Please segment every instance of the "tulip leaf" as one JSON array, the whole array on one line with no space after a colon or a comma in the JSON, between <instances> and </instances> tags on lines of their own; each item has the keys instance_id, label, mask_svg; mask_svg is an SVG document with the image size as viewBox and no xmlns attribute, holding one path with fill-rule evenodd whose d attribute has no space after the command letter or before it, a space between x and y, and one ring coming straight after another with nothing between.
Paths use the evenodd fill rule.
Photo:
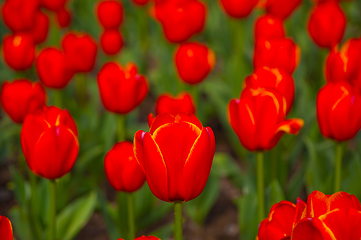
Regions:
<instances>
[{"instance_id":1,"label":"tulip leaf","mask_svg":"<svg viewBox=\"0 0 361 240\"><path fill-rule=\"evenodd\" d=\"M149 234L149 236L155 236L159 238L160 239L169 239L170 237L173 233L174 224L172 223L168 224L167 224L161 227Z\"/></svg>"},{"instance_id":2,"label":"tulip leaf","mask_svg":"<svg viewBox=\"0 0 361 240\"><path fill-rule=\"evenodd\" d=\"M255 192L251 191L248 192L248 193L239 198L238 203L238 209L239 217L240 229L241 239L244 240L254 240L257 235L259 222L258 223L257 204L257 196Z\"/></svg>"},{"instance_id":3,"label":"tulip leaf","mask_svg":"<svg viewBox=\"0 0 361 240\"><path fill-rule=\"evenodd\" d=\"M10 219L13 229L14 234L15 234L20 237L18 239L34 240L30 227L28 216L27 212L20 206L15 206L9 210L10 217L9 219Z\"/></svg>"},{"instance_id":4,"label":"tulip leaf","mask_svg":"<svg viewBox=\"0 0 361 240\"><path fill-rule=\"evenodd\" d=\"M361 194L360 184L361 180L361 160L359 154L355 153L354 152L354 157L348 165L349 173L346 175L349 176L342 186L343 187L341 188L350 194L356 195L360 200Z\"/></svg>"},{"instance_id":5,"label":"tulip leaf","mask_svg":"<svg viewBox=\"0 0 361 240\"><path fill-rule=\"evenodd\" d=\"M279 202L286 199L285 198L282 188L277 180L273 180L266 190L266 201L267 205L266 212L269 212L269 210L274 204Z\"/></svg>"},{"instance_id":6,"label":"tulip leaf","mask_svg":"<svg viewBox=\"0 0 361 240\"><path fill-rule=\"evenodd\" d=\"M59 213L57 219L57 238L64 240L70 240L74 238L79 231L83 228L90 218L95 208L97 201L97 197L95 192L92 192L75 200Z\"/></svg>"},{"instance_id":7,"label":"tulip leaf","mask_svg":"<svg viewBox=\"0 0 361 240\"><path fill-rule=\"evenodd\" d=\"M26 207L26 198L27 200L26 193L26 187L27 183L21 173L13 167L10 167L10 171L13 179L14 189L14 193L16 198L20 205L24 208Z\"/></svg>"},{"instance_id":8,"label":"tulip leaf","mask_svg":"<svg viewBox=\"0 0 361 240\"><path fill-rule=\"evenodd\" d=\"M237 164L230 156L230 155L223 153L215 153L213 163L212 171L217 175L221 177L229 178L235 186L236 186L240 189L242 189L243 178L243 174L240 168Z\"/></svg>"}]
</instances>

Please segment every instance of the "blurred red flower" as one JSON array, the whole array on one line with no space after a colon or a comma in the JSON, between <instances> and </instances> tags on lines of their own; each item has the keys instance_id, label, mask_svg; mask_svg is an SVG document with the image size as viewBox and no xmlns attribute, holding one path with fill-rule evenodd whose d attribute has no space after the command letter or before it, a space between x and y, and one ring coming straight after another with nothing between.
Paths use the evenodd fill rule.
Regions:
<instances>
[{"instance_id":1,"label":"blurred red flower","mask_svg":"<svg viewBox=\"0 0 361 240\"><path fill-rule=\"evenodd\" d=\"M219 0L219 3L221 7L225 12L225 13L234 18L244 18L248 16L250 14L257 4L259 0Z\"/></svg>"},{"instance_id":2,"label":"blurred red flower","mask_svg":"<svg viewBox=\"0 0 361 240\"><path fill-rule=\"evenodd\" d=\"M195 114L195 108L194 103L192 97L189 93L185 92L183 92L174 97L171 95L166 93L161 95L157 98L155 112L156 110L156 115L159 115L165 113L169 113L175 116L179 113L184 112Z\"/></svg>"},{"instance_id":3,"label":"blurred red flower","mask_svg":"<svg viewBox=\"0 0 361 240\"><path fill-rule=\"evenodd\" d=\"M63 8L64 8L65 4L66 4L67 0L39 0L41 6L51 11L55 11L54 12L58 11Z\"/></svg>"},{"instance_id":4,"label":"blurred red flower","mask_svg":"<svg viewBox=\"0 0 361 240\"><path fill-rule=\"evenodd\" d=\"M96 10L96 14L99 21L102 26L106 29L117 29L121 24L123 20L123 7L120 1L114 0L101 0L101 1L97 3Z\"/></svg>"},{"instance_id":5,"label":"blurred red flower","mask_svg":"<svg viewBox=\"0 0 361 240\"><path fill-rule=\"evenodd\" d=\"M281 19L285 19L289 17L301 3L303 1L301 0L266 0L264 4L264 6L266 9L267 13L272 15Z\"/></svg>"},{"instance_id":6,"label":"blurred red flower","mask_svg":"<svg viewBox=\"0 0 361 240\"><path fill-rule=\"evenodd\" d=\"M143 236L133 239L136 240L162 240L154 236L144 236L143 234ZM123 239L117 239L120 240L125 240Z\"/></svg>"},{"instance_id":7,"label":"blurred red flower","mask_svg":"<svg viewBox=\"0 0 361 240\"><path fill-rule=\"evenodd\" d=\"M101 47L105 54L112 55L118 54L121 50L123 46L123 38L119 30L115 29L107 29L103 31L100 38L100 43Z\"/></svg>"},{"instance_id":8,"label":"blurred red flower","mask_svg":"<svg viewBox=\"0 0 361 240\"><path fill-rule=\"evenodd\" d=\"M11 223L9 219L3 216L0 216L0 235L2 240L13 240L13 232Z\"/></svg>"},{"instance_id":9,"label":"blurred red flower","mask_svg":"<svg viewBox=\"0 0 361 240\"><path fill-rule=\"evenodd\" d=\"M192 114L181 113L176 116L166 113L157 116L154 120L148 133L140 130L135 134L134 141L134 152L137 160L144 172L150 189L155 196L163 201L172 202L180 201L185 202L193 199L200 195L206 184L210 172L215 151L215 141L213 131L208 127L204 128L199 120Z\"/></svg>"},{"instance_id":10,"label":"blurred red flower","mask_svg":"<svg viewBox=\"0 0 361 240\"><path fill-rule=\"evenodd\" d=\"M254 33L255 31L255 38L256 40L260 39L271 40L280 39L284 39L285 37L285 31L284 27L283 22L282 20L272 15L268 14L267 14L260 17L256 20Z\"/></svg>"},{"instance_id":11,"label":"blurred red flower","mask_svg":"<svg viewBox=\"0 0 361 240\"><path fill-rule=\"evenodd\" d=\"M34 25L30 30L31 35L33 36L34 42L35 44L39 44L44 42L46 39L48 34L49 26L49 20L48 16L41 11L40 10L36 13L34 21Z\"/></svg>"},{"instance_id":12,"label":"blurred red flower","mask_svg":"<svg viewBox=\"0 0 361 240\"><path fill-rule=\"evenodd\" d=\"M114 145L111 150L107 152L104 162L104 167L107 179L114 189L118 191L124 191L130 193L135 191L142 187L145 181L145 176L136 159L135 158L133 148L133 144L127 140L123 142L119 142Z\"/></svg>"},{"instance_id":13,"label":"blurred red flower","mask_svg":"<svg viewBox=\"0 0 361 240\"><path fill-rule=\"evenodd\" d=\"M53 106L49 107L44 107L42 111L38 111L27 115L24 121L21 132L21 143L23 152L29 168L36 174L48 179L53 179L60 178L71 170L76 160L79 149L78 134L76 124L67 110L62 110L56 107Z\"/></svg>"},{"instance_id":14,"label":"blurred red flower","mask_svg":"<svg viewBox=\"0 0 361 240\"><path fill-rule=\"evenodd\" d=\"M102 102L104 106L108 111L120 114L124 114L128 113L138 106L145 98L147 96L149 89L147 78L145 76L138 74L137 66L133 63L129 63L124 67L114 62L107 62L101 69L98 74L97 79L100 95Z\"/></svg>"},{"instance_id":15,"label":"blurred red flower","mask_svg":"<svg viewBox=\"0 0 361 240\"><path fill-rule=\"evenodd\" d=\"M71 11L66 8L62 8L56 12L57 16L57 21L59 25L61 28L65 28L69 26L71 22L72 17L71 12Z\"/></svg>"},{"instance_id":16,"label":"blurred red flower","mask_svg":"<svg viewBox=\"0 0 361 240\"><path fill-rule=\"evenodd\" d=\"M4 81L1 87L0 98L1 104L4 110L14 122L18 123L22 123L27 115L41 109L45 106L46 98L46 93L41 84L37 82L31 82L26 79L20 79L10 82Z\"/></svg>"},{"instance_id":17,"label":"blurred red flower","mask_svg":"<svg viewBox=\"0 0 361 240\"><path fill-rule=\"evenodd\" d=\"M136 4L141 6L145 5L150 1L148 0L132 0L132 2Z\"/></svg>"}]
</instances>

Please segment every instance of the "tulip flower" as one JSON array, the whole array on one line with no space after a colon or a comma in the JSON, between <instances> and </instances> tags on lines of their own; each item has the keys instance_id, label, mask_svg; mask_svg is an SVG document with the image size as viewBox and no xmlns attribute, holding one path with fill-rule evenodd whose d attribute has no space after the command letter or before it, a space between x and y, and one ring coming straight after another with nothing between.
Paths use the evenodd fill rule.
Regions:
<instances>
[{"instance_id":1,"label":"tulip flower","mask_svg":"<svg viewBox=\"0 0 361 240\"><path fill-rule=\"evenodd\" d=\"M101 99L104 106L108 111L120 114L124 114L128 113L138 106L145 98L147 96L149 89L148 82L145 76L138 74L137 66L133 63L129 63L124 67L114 62L107 62L101 69L98 74L97 79Z\"/></svg>"},{"instance_id":2,"label":"tulip flower","mask_svg":"<svg viewBox=\"0 0 361 240\"><path fill-rule=\"evenodd\" d=\"M53 11L55 12L59 10L65 6L67 0L39 0L41 6L51 11Z\"/></svg>"},{"instance_id":3,"label":"tulip flower","mask_svg":"<svg viewBox=\"0 0 361 240\"><path fill-rule=\"evenodd\" d=\"M256 20L254 32L255 32L255 38L256 40L260 39L271 40L280 39L284 39L285 37L285 31L283 23L283 21L278 18L273 16L274 15L267 14L260 17Z\"/></svg>"},{"instance_id":4,"label":"tulip flower","mask_svg":"<svg viewBox=\"0 0 361 240\"><path fill-rule=\"evenodd\" d=\"M155 1L154 14L155 18L161 23L165 36L169 42L174 43L180 43L185 41L192 37L194 34L199 33L203 30L205 23L207 13L207 9L205 4L198 0L169 0L165 1Z\"/></svg>"},{"instance_id":5,"label":"tulip flower","mask_svg":"<svg viewBox=\"0 0 361 240\"><path fill-rule=\"evenodd\" d=\"M33 37L27 34L18 33L18 34L5 36L3 40L3 56L4 60L8 66L17 71L25 70L31 67L34 61L35 57L35 47Z\"/></svg>"},{"instance_id":6,"label":"tulip flower","mask_svg":"<svg viewBox=\"0 0 361 240\"><path fill-rule=\"evenodd\" d=\"M45 106L46 98L46 93L41 84L37 82L33 83L26 79L20 79L10 82L4 81L1 87L0 98L1 104L4 110L14 122L18 123L22 123L27 115L35 112L41 109Z\"/></svg>"},{"instance_id":7,"label":"tulip flower","mask_svg":"<svg viewBox=\"0 0 361 240\"><path fill-rule=\"evenodd\" d=\"M273 89L258 88L250 90L251 95L247 93L242 94L240 99L234 99L229 103L228 110L229 121L231 126L236 133L243 146L250 151L260 151L269 150L275 146L284 133L297 134L302 127L304 123L302 119L285 119L287 107L286 100L281 96L279 92Z\"/></svg>"},{"instance_id":8,"label":"tulip flower","mask_svg":"<svg viewBox=\"0 0 361 240\"><path fill-rule=\"evenodd\" d=\"M104 166L107 179L114 189L118 191L124 191L130 193L135 191L142 187L145 181L145 176L136 159L135 158L133 150L133 145L130 141L125 141L116 143L110 151L106 154L104 162Z\"/></svg>"},{"instance_id":9,"label":"tulip flower","mask_svg":"<svg viewBox=\"0 0 361 240\"><path fill-rule=\"evenodd\" d=\"M181 79L185 82L189 84L197 84L204 80L213 68L216 60L214 52L206 46L202 44L193 42L189 43L185 43L180 45L175 54L175 64L179 75Z\"/></svg>"},{"instance_id":10,"label":"tulip flower","mask_svg":"<svg viewBox=\"0 0 361 240\"><path fill-rule=\"evenodd\" d=\"M52 107L44 107L42 111L38 111L32 114L28 114L24 121L21 132L21 143L23 152L29 168L36 174L48 179L53 179L60 178L71 170L77 157L79 149L78 134L75 122L67 110L62 110L56 107L50 106Z\"/></svg>"},{"instance_id":11,"label":"tulip flower","mask_svg":"<svg viewBox=\"0 0 361 240\"><path fill-rule=\"evenodd\" d=\"M169 113L175 116L180 113L182 112L186 112L190 113L195 114L195 107L192 98L190 94L186 92L182 93L181 93L175 97L172 96L168 94L163 94L161 95L157 98L155 112L156 110L156 115L159 115L165 113Z\"/></svg>"},{"instance_id":12,"label":"tulip flower","mask_svg":"<svg viewBox=\"0 0 361 240\"><path fill-rule=\"evenodd\" d=\"M258 0L219 0L219 3L225 13L234 18L244 18L248 16L252 11L254 9L258 2Z\"/></svg>"},{"instance_id":13,"label":"tulip flower","mask_svg":"<svg viewBox=\"0 0 361 240\"><path fill-rule=\"evenodd\" d=\"M30 30L31 34L33 37L35 44L39 44L45 41L47 37L49 28L49 20L48 16L41 11L38 11L35 16L34 25L32 29Z\"/></svg>"},{"instance_id":14,"label":"tulip flower","mask_svg":"<svg viewBox=\"0 0 361 240\"><path fill-rule=\"evenodd\" d=\"M143 234L143 236L133 239L136 240L160 240L160 239L154 236L144 236ZM125 240L123 239L117 239L120 240Z\"/></svg>"},{"instance_id":15,"label":"tulip flower","mask_svg":"<svg viewBox=\"0 0 361 240\"><path fill-rule=\"evenodd\" d=\"M337 141L343 141L352 139L361 128L361 112L357 109L361 109L361 96L359 92L355 91L349 83L345 82L341 82L337 83L327 83L319 92L317 96L317 119L321 132L325 137L333 139Z\"/></svg>"},{"instance_id":16,"label":"tulip flower","mask_svg":"<svg viewBox=\"0 0 361 240\"><path fill-rule=\"evenodd\" d=\"M285 19L289 17L301 3L303 1L301 0L266 0L264 6L266 9L267 13L272 15L281 19Z\"/></svg>"},{"instance_id":17,"label":"tulip flower","mask_svg":"<svg viewBox=\"0 0 361 240\"><path fill-rule=\"evenodd\" d=\"M118 30L109 29L107 29L101 34L100 43L101 47L105 54L112 55L118 54L121 50L123 46L123 38L121 34Z\"/></svg>"},{"instance_id":18,"label":"tulip flower","mask_svg":"<svg viewBox=\"0 0 361 240\"><path fill-rule=\"evenodd\" d=\"M265 66L271 68L278 68L290 74L292 74L297 67L299 63L300 59L300 48L290 39L282 39L272 40L258 39L256 41L253 60L254 68L260 68Z\"/></svg>"},{"instance_id":19,"label":"tulip flower","mask_svg":"<svg viewBox=\"0 0 361 240\"><path fill-rule=\"evenodd\" d=\"M347 20L345 15L343 11L337 2L324 2L316 5L312 11L308 24L308 31L310 36L317 45L324 48L332 48L336 45L342 40L346 27Z\"/></svg>"},{"instance_id":20,"label":"tulip flower","mask_svg":"<svg viewBox=\"0 0 361 240\"><path fill-rule=\"evenodd\" d=\"M99 21L102 26L106 29L117 29L121 24L123 20L123 7L120 1L114 0L101 0L97 5L96 10L96 14Z\"/></svg>"},{"instance_id":21,"label":"tulip flower","mask_svg":"<svg viewBox=\"0 0 361 240\"><path fill-rule=\"evenodd\" d=\"M252 75L246 78L245 83L246 88L244 89L242 94L245 95L251 96L253 91L256 89L261 88L274 89L278 91L285 99L286 103L286 116L290 111L293 104L295 92L295 85L292 76L285 72L276 68L277 69L271 69L267 67L257 68Z\"/></svg>"},{"instance_id":22,"label":"tulip flower","mask_svg":"<svg viewBox=\"0 0 361 240\"><path fill-rule=\"evenodd\" d=\"M9 219L3 216L0 216L0 235L2 240L13 240L13 234L12 227L11 223Z\"/></svg>"},{"instance_id":23,"label":"tulip flower","mask_svg":"<svg viewBox=\"0 0 361 240\"><path fill-rule=\"evenodd\" d=\"M6 0L3 4L1 10L2 14L1 14L5 24L11 30L14 32L18 32L30 30L33 26L35 21L35 16L38 10L39 5L37 0Z\"/></svg>"},{"instance_id":24,"label":"tulip flower","mask_svg":"<svg viewBox=\"0 0 361 240\"><path fill-rule=\"evenodd\" d=\"M71 13L68 9L64 8L62 8L56 12L57 16L57 21L59 25L61 28L65 28L69 26L71 22L71 17L72 19Z\"/></svg>"},{"instance_id":25,"label":"tulip flower","mask_svg":"<svg viewBox=\"0 0 361 240\"><path fill-rule=\"evenodd\" d=\"M75 72L90 72L94 68L97 52L97 46L95 40L91 36L86 33L82 34L76 34L71 32L66 34L62 41L62 46L67 60L70 66L72 66Z\"/></svg>"},{"instance_id":26,"label":"tulip flower","mask_svg":"<svg viewBox=\"0 0 361 240\"><path fill-rule=\"evenodd\" d=\"M148 0L133 0L131 1L137 5L141 6L145 5L150 1Z\"/></svg>"},{"instance_id":27,"label":"tulip flower","mask_svg":"<svg viewBox=\"0 0 361 240\"><path fill-rule=\"evenodd\" d=\"M148 133L141 130L136 133L134 139L134 152L138 162L145 173L150 189L156 197L164 201L171 202L185 202L196 198L203 190L207 181L211 169L215 148L215 141L213 131L208 127L204 128L199 120L193 114L181 113L175 116L167 113L156 116Z\"/></svg>"},{"instance_id":28,"label":"tulip flower","mask_svg":"<svg viewBox=\"0 0 361 240\"><path fill-rule=\"evenodd\" d=\"M55 48L50 47L41 51L36 61L36 67L40 81L46 86L50 88L59 89L64 88L72 78L74 73L69 65L69 62L63 52Z\"/></svg>"}]
</instances>

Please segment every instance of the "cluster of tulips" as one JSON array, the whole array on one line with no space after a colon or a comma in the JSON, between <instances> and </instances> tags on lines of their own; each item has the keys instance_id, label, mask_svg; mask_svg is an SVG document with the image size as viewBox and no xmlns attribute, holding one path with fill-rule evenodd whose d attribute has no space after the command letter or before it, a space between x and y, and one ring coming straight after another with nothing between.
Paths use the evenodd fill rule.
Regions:
<instances>
[{"instance_id":1,"label":"cluster of tulips","mask_svg":"<svg viewBox=\"0 0 361 240\"><path fill-rule=\"evenodd\" d=\"M286 37L284 23L300 4L302 0L219 0L220 6L228 16L239 19L246 18L256 6L266 12L255 21L254 32L255 43L253 61L254 72L246 78L240 98L231 100L228 106L228 117L230 125L246 149L256 154L257 176L257 196L259 227L257 240L278 239L361 239L361 204L355 196L340 191L340 169L341 153L335 167L335 194L329 196L317 191L310 193L307 203L298 198L297 205L284 200L273 206L266 219L265 212L263 153L275 147L284 133L297 134L303 126L303 120L296 118L286 119L292 108L295 94L295 84L292 76L300 61L300 49L292 39ZM46 47L37 52L35 44L44 43L48 34L49 20L41 8L55 12L60 28L68 27L72 18L66 0L6 0L1 8L4 23L14 34L4 37L2 46L4 62L15 71L26 70L34 65L40 82L34 82L24 78L2 83L0 97L1 105L5 112L15 123L22 124L20 137L23 154L32 174L49 180L49 219L47 229L47 239L54 240L56 233L56 180L70 172L76 161L79 151L78 129L69 111L61 109L62 105L61 97L56 90L66 88L71 80L75 77L79 105L86 104L86 84L83 77L94 69L98 53L97 41L87 33L67 31L61 41L61 48ZM115 190L126 193L128 197L129 225L127 240L157 240L152 236L135 237L133 193L140 189L146 181L154 196L163 201L173 203L175 216L174 235L176 240L182 240L182 204L198 197L205 187L210 174L215 150L215 137L211 127L205 127L195 115L199 100L199 93L182 92L176 97L164 92L156 99L155 114L149 112L148 119L149 132L140 130L135 133L133 142L127 140L126 117L146 99L150 88L147 77L139 73L137 65L131 61L125 65L112 60L105 63L97 73L97 82L101 102L106 110L117 115L117 141L104 157L104 168L107 179ZM317 45L331 49L325 65L327 83L320 91L317 97L317 116L321 132L324 136L341 142L353 138L361 128L361 113L357 112L361 104L361 73L359 66L361 51L361 39L350 39L339 49L347 21L337 1L316 1L308 26L310 35ZM196 86L205 80L215 66L216 60L215 53L205 44L191 39L203 31L207 17L207 5L199 0L132 0L138 6L151 5L149 13L161 26L165 37L169 43L177 45L174 55L174 66L182 82L197 90ZM120 53L125 41L119 29L124 19L123 7L120 0L100 0L95 7L95 14L102 29L99 44L104 53L115 56ZM13 240L11 223L7 218L0 216L0 239ZM47 91L51 91L56 106L47 106Z\"/></svg>"}]
</instances>

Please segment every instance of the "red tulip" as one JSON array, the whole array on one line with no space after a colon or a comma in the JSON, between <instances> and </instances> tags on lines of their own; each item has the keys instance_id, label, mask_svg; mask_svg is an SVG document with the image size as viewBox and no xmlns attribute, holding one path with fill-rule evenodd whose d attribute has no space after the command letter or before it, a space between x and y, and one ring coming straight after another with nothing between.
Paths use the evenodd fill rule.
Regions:
<instances>
[{"instance_id":1,"label":"red tulip","mask_svg":"<svg viewBox=\"0 0 361 240\"><path fill-rule=\"evenodd\" d=\"M250 14L257 4L259 0L219 0L219 3L223 10L230 16L236 18L244 18L248 16Z\"/></svg>"},{"instance_id":2,"label":"red tulip","mask_svg":"<svg viewBox=\"0 0 361 240\"><path fill-rule=\"evenodd\" d=\"M39 10L36 14L35 16L34 25L32 29L30 31L32 36L33 36L35 44L39 44L45 41L47 37L49 28L49 20L48 16L41 11Z\"/></svg>"},{"instance_id":3,"label":"red tulip","mask_svg":"<svg viewBox=\"0 0 361 240\"><path fill-rule=\"evenodd\" d=\"M274 15L267 14L260 17L256 20L255 27L255 38L256 40L260 39L271 40L280 39L284 39L285 37L285 31L283 23L283 21L278 18L273 16Z\"/></svg>"},{"instance_id":4,"label":"red tulip","mask_svg":"<svg viewBox=\"0 0 361 240\"><path fill-rule=\"evenodd\" d=\"M134 150L137 160L144 172L151 191L158 198L164 201L171 202L175 202L179 201L184 202L194 199L203 191L209 175L215 151L215 141L213 131L208 127L204 128L199 120L192 114L181 113L176 116L166 113L157 116L154 120L148 133L141 130L136 133L134 139Z\"/></svg>"},{"instance_id":5,"label":"red tulip","mask_svg":"<svg viewBox=\"0 0 361 240\"><path fill-rule=\"evenodd\" d=\"M65 5L67 0L39 0L42 7L43 7L47 9L55 12L63 8L64 8Z\"/></svg>"},{"instance_id":6,"label":"red tulip","mask_svg":"<svg viewBox=\"0 0 361 240\"><path fill-rule=\"evenodd\" d=\"M156 19L162 24L164 33L168 41L172 43L179 43L183 42L187 40L195 34L200 32L203 30L205 23L207 11L206 5L202 2L198 0L169 0L165 1L156 1L154 11Z\"/></svg>"},{"instance_id":7,"label":"red tulip","mask_svg":"<svg viewBox=\"0 0 361 240\"><path fill-rule=\"evenodd\" d=\"M300 48L290 39L284 39L270 40L260 39L256 41L254 53L253 63L255 69L260 68L266 66L272 68L278 68L290 74L292 74L297 67L299 63L300 59Z\"/></svg>"},{"instance_id":8,"label":"red tulip","mask_svg":"<svg viewBox=\"0 0 361 240\"><path fill-rule=\"evenodd\" d=\"M102 34L100 40L100 44L102 49L105 53L109 55L113 55L118 54L121 50L123 46L123 38L121 34L118 30L108 29L110 30L105 30Z\"/></svg>"},{"instance_id":9,"label":"red tulip","mask_svg":"<svg viewBox=\"0 0 361 240\"><path fill-rule=\"evenodd\" d=\"M246 78L245 83L246 87L243 91L243 95L247 94L250 97L255 89L261 88L274 89L278 91L285 99L286 103L286 116L290 111L293 104L295 92L295 86L294 81L291 75L278 69L271 69L267 67L257 68L253 74Z\"/></svg>"},{"instance_id":10,"label":"red tulip","mask_svg":"<svg viewBox=\"0 0 361 240\"><path fill-rule=\"evenodd\" d=\"M133 150L133 143L126 141L115 144L111 150L106 154L104 162L104 166L107 179L114 189L118 191L124 191L130 193L135 191L142 187L145 181L145 176L143 172L135 158Z\"/></svg>"},{"instance_id":11,"label":"red tulip","mask_svg":"<svg viewBox=\"0 0 361 240\"><path fill-rule=\"evenodd\" d=\"M297 7L301 4L302 0L266 0L265 6L267 13L272 15L281 19L285 19L289 17Z\"/></svg>"},{"instance_id":12,"label":"red tulip","mask_svg":"<svg viewBox=\"0 0 361 240\"><path fill-rule=\"evenodd\" d=\"M170 96L172 95L167 94L163 94L158 97L156 103L156 115L159 115L165 113L169 113L175 116L181 112L185 112L195 114L195 107L193 101L193 100L190 94L186 92L182 93L181 93L175 97Z\"/></svg>"},{"instance_id":13,"label":"red tulip","mask_svg":"<svg viewBox=\"0 0 361 240\"><path fill-rule=\"evenodd\" d=\"M318 4L316 6L312 11L309 21L308 26L308 30L311 37L316 44L321 47L328 48L332 48L336 45L342 40L346 27L347 20L345 15L343 11L340 7L337 2L327 2Z\"/></svg>"},{"instance_id":14,"label":"red tulip","mask_svg":"<svg viewBox=\"0 0 361 240\"><path fill-rule=\"evenodd\" d=\"M97 14L98 19L101 25L106 29L116 29L119 27L123 20L123 7L120 1L114 0L101 0L98 4L96 8Z\"/></svg>"},{"instance_id":15,"label":"red tulip","mask_svg":"<svg viewBox=\"0 0 361 240\"><path fill-rule=\"evenodd\" d=\"M317 99L317 119L321 132L325 137L340 141L351 140L361 128L361 112L358 110L361 109L361 97L360 93L355 91L350 84L344 81L345 82L333 83L328 83L318 92Z\"/></svg>"},{"instance_id":16,"label":"red tulip","mask_svg":"<svg viewBox=\"0 0 361 240\"><path fill-rule=\"evenodd\" d=\"M24 155L30 169L36 174L48 179L53 179L60 178L71 170L77 157L79 149L78 135L75 123L71 116L67 110L62 110L56 107L50 106L52 107L44 107L44 109L35 113L27 115L24 121L21 132L21 144Z\"/></svg>"},{"instance_id":17,"label":"red tulip","mask_svg":"<svg viewBox=\"0 0 361 240\"><path fill-rule=\"evenodd\" d=\"M150 1L148 0L132 0L132 2L136 4L141 6L145 5Z\"/></svg>"},{"instance_id":18,"label":"red tulip","mask_svg":"<svg viewBox=\"0 0 361 240\"><path fill-rule=\"evenodd\" d=\"M3 216L0 216L0 235L2 240L13 240L13 234L12 227L11 223L9 219Z\"/></svg>"},{"instance_id":19,"label":"red tulip","mask_svg":"<svg viewBox=\"0 0 361 240\"><path fill-rule=\"evenodd\" d=\"M39 5L38 0L6 0L2 6L2 14L1 14L5 24L14 32L26 31L31 29L33 27L35 20L35 16L38 10Z\"/></svg>"},{"instance_id":20,"label":"red tulip","mask_svg":"<svg viewBox=\"0 0 361 240\"><path fill-rule=\"evenodd\" d=\"M57 21L59 25L61 28L65 28L69 26L70 25L72 16L70 11L64 7L56 12L57 16Z\"/></svg>"},{"instance_id":21,"label":"red tulip","mask_svg":"<svg viewBox=\"0 0 361 240\"><path fill-rule=\"evenodd\" d=\"M133 239L136 240L162 240L154 236L144 236L143 234L143 236ZM125 240L123 239L117 239L120 240Z\"/></svg>"},{"instance_id":22,"label":"red tulip","mask_svg":"<svg viewBox=\"0 0 361 240\"><path fill-rule=\"evenodd\" d=\"M4 37L3 42L3 57L8 66L17 71L25 70L31 67L34 61L35 57L35 47L34 42L32 36L25 34L16 34L14 35L9 35Z\"/></svg>"},{"instance_id":23,"label":"red tulip","mask_svg":"<svg viewBox=\"0 0 361 240\"><path fill-rule=\"evenodd\" d=\"M62 45L67 60L70 66L72 66L75 72L90 72L94 68L97 52L97 46L95 40L91 36L86 33L82 34L76 34L71 32L66 34L62 41Z\"/></svg>"},{"instance_id":24,"label":"red tulip","mask_svg":"<svg viewBox=\"0 0 361 240\"><path fill-rule=\"evenodd\" d=\"M145 76L138 74L137 66L133 63L128 63L125 68L119 64L112 62L110 62L105 64L99 72L97 78L99 89L101 99L104 106L108 111L120 114L124 114L128 113L138 106L145 98L147 96L149 89L148 82Z\"/></svg>"},{"instance_id":25,"label":"red tulip","mask_svg":"<svg viewBox=\"0 0 361 240\"><path fill-rule=\"evenodd\" d=\"M361 59L361 41L358 39L351 39L344 43L340 50L337 48L332 49L330 53L327 58L326 65L326 78L328 82L338 82L346 80L354 86L359 87L361 83L357 79L360 73L359 67Z\"/></svg>"},{"instance_id":26,"label":"red tulip","mask_svg":"<svg viewBox=\"0 0 361 240\"><path fill-rule=\"evenodd\" d=\"M274 147L284 133L297 134L302 127L304 123L302 119L285 119L286 112L285 99L276 90L260 88L251 90L251 97L246 93L241 95L241 99L234 99L229 103L228 110L229 121L231 126L238 136L240 141L244 147L250 151L259 151L268 150Z\"/></svg>"},{"instance_id":27,"label":"red tulip","mask_svg":"<svg viewBox=\"0 0 361 240\"><path fill-rule=\"evenodd\" d=\"M64 88L72 78L74 73L69 65L68 60L65 56L63 52L55 48L50 47L41 51L36 61L36 67L40 81L46 86L50 88L59 89Z\"/></svg>"},{"instance_id":28,"label":"red tulip","mask_svg":"<svg viewBox=\"0 0 361 240\"><path fill-rule=\"evenodd\" d=\"M46 98L46 93L40 83L36 82L33 83L26 79L19 79L12 82L5 81L1 87L0 99L2 106L4 110L14 122L19 123L23 122L27 114L33 113L38 110L43 108L45 106Z\"/></svg>"},{"instance_id":29,"label":"red tulip","mask_svg":"<svg viewBox=\"0 0 361 240\"><path fill-rule=\"evenodd\" d=\"M193 42L189 43L185 43L180 45L175 54L175 64L179 75L181 79L185 82L189 84L195 84L199 83L204 80L213 68L215 64L216 58L214 52L205 45Z\"/></svg>"}]
</instances>

